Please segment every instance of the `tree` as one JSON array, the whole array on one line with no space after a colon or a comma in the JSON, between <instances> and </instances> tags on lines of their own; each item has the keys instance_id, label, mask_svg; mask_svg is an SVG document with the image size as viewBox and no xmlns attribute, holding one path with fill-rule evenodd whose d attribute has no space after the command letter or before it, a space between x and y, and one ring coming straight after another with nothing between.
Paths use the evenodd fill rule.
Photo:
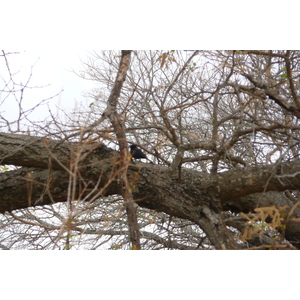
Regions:
<instances>
[{"instance_id":1,"label":"tree","mask_svg":"<svg viewBox=\"0 0 300 300\"><path fill-rule=\"evenodd\" d=\"M1 174L0 189L1 193L0 210L2 214L2 248L22 247L40 249L85 247L91 249L102 247L113 249L299 249L300 245L299 209L300 163L298 157L300 104L299 97L300 51L173 51L132 51L91 53L80 76L97 82L98 88L87 94L93 98L88 111L81 111L79 118L65 124L54 117L51 127L39 128L39 134L23 134L3 130L0 136L0 153L3 166L18 166L14 169L6 168ZM132 163L128 147L130 143L137 144L155 163Z\"/></svg>"}]
</instances>

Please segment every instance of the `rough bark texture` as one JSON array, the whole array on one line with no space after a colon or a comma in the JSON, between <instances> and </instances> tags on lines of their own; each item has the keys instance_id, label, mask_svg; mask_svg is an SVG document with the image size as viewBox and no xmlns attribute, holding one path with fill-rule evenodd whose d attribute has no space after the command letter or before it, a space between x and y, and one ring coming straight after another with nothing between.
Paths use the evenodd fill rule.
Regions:
<instances>
[{"instance_id":1,"label":"rough bark texture","mask_svg":"<svg viewBox=\"0 0 300 300\"><path fill-rule=\"evenodd\" d=\"M281 206L294 204L277 192L288 190L298 190L300 186L300 161L294 161L275 165L237 170L221 173L215 176L186 169L182 170L181 181L170 175L170 170L166 167L149 164L130 165L128 169L128 176L134 200L139 206L165 212L170 215L190 220L201 226L217 249L234 247L227 238L226 230L221 217L221 211L228 210L247 213L258 207L276 205ZM0 174L0 213L36 205L43 205L66 201L68 187L69 175L67 171L72 163L72 156L79 148L78 144L57 141L35 137L1 133L0 138L0 154L2 158L2 164L13 164L23 167L18 170L5 172ZM80 163L80 172L82 177L89 181L95 186L98 179L101 178L98 187L102 195L115 194L122 194L123 185L115 172L118 162L119 154L103 145L93 143L79 146L84 157ZM287 224L285 236L291 240L296 247L300 247L300 233L298 222L290 220ZM297 207L291 218L300 216L299 210ZM36 168L27 168L34 165Z\"/></svg>"}]
</instances>

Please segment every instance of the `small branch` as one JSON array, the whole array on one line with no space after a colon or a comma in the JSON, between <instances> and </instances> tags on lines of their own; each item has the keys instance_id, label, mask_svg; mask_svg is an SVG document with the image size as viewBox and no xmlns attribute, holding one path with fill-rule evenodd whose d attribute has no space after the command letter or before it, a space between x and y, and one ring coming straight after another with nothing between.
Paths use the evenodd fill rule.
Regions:
<instances>
[{"instance_id":1,"label":"small branch","mask_svg":"<svg viewBox=\"0 0 300 300\"><path fill-rule=\"evenodd\" d=\"M295 87L293 80L293 78L291 66L289 58L290 56L290 52L289 49L286 53L285 61L287 74L290 86L290 89L295 103L300 110L300 102L297 96L297 95Z\"/></svg>"},{"instance_id":2,"label":"small branch","mask_svg":"<svg viewBox=\"0 0 300 300\"><path fill-rule=\"evenodd\" d=\"M137 250L141 250L139 228L137 218L137 206L133 199L130 184L127 175L128 168L130 160L130 155L128 150L128 146L126 138L124 122L121 117L117 110L118 101L124 81L125 81L128 69L129 69L131 56L131 50L123 50L122 53L117 76L113 87L110 95L107 102L107 107L102 116L101 119L107 117L109 118L112 125L113 125L114 131L116 135L120 150L120 158L119 163L120 175L122 179L123 189L123 193L122 195L126 204L126 208L129 228L130 236L130 240L132 245L132 249Z\"/></svg>"}]
</instances>

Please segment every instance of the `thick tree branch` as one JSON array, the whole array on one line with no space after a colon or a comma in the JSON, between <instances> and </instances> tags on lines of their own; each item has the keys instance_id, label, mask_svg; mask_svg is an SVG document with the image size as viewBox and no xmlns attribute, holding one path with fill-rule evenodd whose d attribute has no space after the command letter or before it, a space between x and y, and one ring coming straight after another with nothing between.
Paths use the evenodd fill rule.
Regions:
<instances>
[{"instance_id":1,"label":"thick tree branch","mask_svg":"<svg viewBox=\"0 0 300 300\"><path fill-rule=\"evenodd\" d=\"M214 192L218 193L224 205L228 204L233 199L252 194L270 191L275 191L296 190L300 188L300 160L293 161L265 166L247 168L243 170L235 170L217 174L217 184L209 174L204 173L192 170L184 169L183 183L179 183L169 175L168 168L161 166L130 166L130 172L131 180L142 186L147 183L146 179L158 189L163 188L165 183L170 187L170 191L174 191L174 195L178 194L178 190L185 186L184 191L193 194L193 192L205 192L212 188ZM0 151L2 164L15 165L26 167L34 165L35 167L49 169L49 156L52 157L51 170L65 170L70 165L72 152L70 148L77 149L77 144L64 142L60 145L58 141L48 139L47 146L43 146L42 138L22 135L10 134L1 133L0 136ZM93 143L85 146L84 154L80 164L87 177L94 179L98 179L100 174L110 174L107 172L112 171L112 164L115 163L118 153L102 144ZM144 191L140 190L142 194L140 198L145 199ZM162 179L162 184L159 183L158 177ZM145 198L152 198L151 193ZM59 164L54 161L59 158ZM139 171L138 176L134 171ZM165 197L168 198L168 192Z\"/></svg>"},{"instance_id":2,"label":"thick tree branch","mask_svg":"<svg viewBox=\"0 0 300 300\"><path fill-rule=\"evenodd\" d=\"M190 220L201 226L219 248L225 243L222 229L222 221L219 215L221 201L223 209L230 209L238 211L246 211L252 207L247 206L247 201L241 201L242 197L256 193L262 193L270 191L300 190L300 161L296 161L266 166L247 168L243 170L235 170L217 174L217 177L212 177L208 174L186 169L183 169L181 182L171 177L168 168L155 165L131 165L128 169L128 177L132 190L133 198L138 205L158 211L162 211L170 215ZM54 202L66 201L69 174L66 169L71 160L66 157L77 147L75 143L59 143L55 141L48 140L48 146L43 146L41 138L18 135L1 134L0 138L6 142L5 147L1 146L2 163L9 164L15 163L26 166L33 164L38 161L40 166L46 167L49 162L49 150L46 148L51 146L51 159L62 157L63 167L57 162L55 170L24 169L1 173L0 178L1 183L0 188L1 197L0 204L0 212L38 205L52 204ZM83 175L82 181L89 182L91 188L95 188L102 196L110 194L123 194L123 184L118 180L115 166L117 165L117 153L103 145L87 144L86 152L80 164L80 171ZM263 206L264 202L257 201L256 206ZM8 145L11 138L12 146ZM101 179L96 188L96 182Z\"/></svg>"}]
</instances>

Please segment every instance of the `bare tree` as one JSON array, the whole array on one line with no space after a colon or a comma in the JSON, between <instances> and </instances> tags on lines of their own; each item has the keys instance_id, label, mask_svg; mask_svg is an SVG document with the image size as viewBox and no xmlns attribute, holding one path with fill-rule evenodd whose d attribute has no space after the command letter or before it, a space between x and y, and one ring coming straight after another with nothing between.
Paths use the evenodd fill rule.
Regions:
<instances>
[{"instance_id":1,"label":"bare tree","mask_svg":"<svg viewBox=\"0 0 300 300\"><path fill-rule=\"evenodd\" d=\"M300 184L299 141L299 73L299 51L167 51L132 51L91 53L80 76L98 83L98 88L89 92L91 99L90 111L81 111L81 119L72 120L71 128L55 119L51 131L44 127L37 136L13 134L7 130L0 134L0 153L3 165L18 165L18 169L2 172L0 210L3 214L1 248L21 247L19 242L24 239L24 248L57 248L156 249L292 249L300 247L298 192ZM129 143L137 144L156 164L132 163L128 148ZM23 232L29 232L28 238Z\"/></svg>"}]
</instances>

